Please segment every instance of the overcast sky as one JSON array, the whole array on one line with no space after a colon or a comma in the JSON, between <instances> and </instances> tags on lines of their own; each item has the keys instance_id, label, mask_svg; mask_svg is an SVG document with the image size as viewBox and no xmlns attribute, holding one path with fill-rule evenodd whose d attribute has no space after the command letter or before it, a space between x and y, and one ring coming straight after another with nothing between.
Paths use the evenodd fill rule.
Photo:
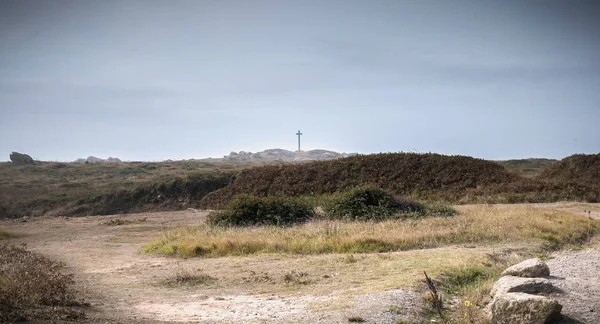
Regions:
<instances>
[{"instance_id":1,"label":"overcast sky","mask_svg":"<svg viewBox=\"0 0 600 324\"><path fill-rule=\"evenodd\" d=\"M194 0L184 1L0 0L0 160L7 160L11 151L25 152L38 159L68 161L91 155L132 160L152 160L219 157L233 151L256 151L269 148L296 149L296 130L303 131L303 148L365 153L409 151L467 155L489 159L537 157L561 158L574 153L600 153L600 1L552 0L485 1L357 0Z\"/></svg>"}]
</instances>

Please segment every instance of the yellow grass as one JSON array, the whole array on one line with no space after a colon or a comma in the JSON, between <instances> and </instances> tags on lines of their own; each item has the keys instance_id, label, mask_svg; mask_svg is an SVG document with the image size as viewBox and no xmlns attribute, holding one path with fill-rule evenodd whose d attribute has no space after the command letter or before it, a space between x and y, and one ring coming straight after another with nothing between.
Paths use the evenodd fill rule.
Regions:
<instances>
[{"instance_id":1,"label":"yellow grass","mask_svg":"<svg viewBox=\"0 0 600 324\"><path fill-rule=\"evenodd\" d=\"M181 228L165 233L143 248L143 251L169 255L211 257L265 253L317 254L328 253L361 253L397 251L445 246L455 244L490 244L514 242L543 243L552 248L558 248L566 244L579 244L591 237L600 227L597 222L587 217L574 215L560 210L544 209L527 206L490 206L459 206L460 215L452 217L432 217L415 220L391 221L375 223L327 221L316 221L288 228L272 227L237 228L214 228L204 225Z\"/></svg>"}]
</instances>

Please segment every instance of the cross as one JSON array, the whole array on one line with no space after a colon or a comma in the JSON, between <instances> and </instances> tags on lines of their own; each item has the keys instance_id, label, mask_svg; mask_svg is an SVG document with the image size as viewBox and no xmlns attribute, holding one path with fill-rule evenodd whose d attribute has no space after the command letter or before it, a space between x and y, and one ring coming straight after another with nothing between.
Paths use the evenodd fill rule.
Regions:
<instances>
[{"instance_id":1,"label":"cross","mask_svg":"<svg viewBox=\"0 0 600 324\"><path fill-rule=\"evenodd\" d=\"M300 136L303 135L300 131L299 129L298 132L296 134L298 137L298 151L300 151Z\"/></svg>"}]
</instances>

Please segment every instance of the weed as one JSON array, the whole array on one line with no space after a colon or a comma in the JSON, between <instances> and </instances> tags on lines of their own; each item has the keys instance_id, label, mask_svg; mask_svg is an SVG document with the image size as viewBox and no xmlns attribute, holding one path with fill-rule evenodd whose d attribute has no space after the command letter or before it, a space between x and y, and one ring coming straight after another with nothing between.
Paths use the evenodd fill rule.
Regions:
<instances>
[{"instance_id":1,"label":"weed","mask_svg":"<svg viewBox=\"0 0 600 324\"><path fill-rule=\"evenodd\" d=\"M292 270L294 271L287 272L283 277L283 282L286 284L296 284L305 285L309 284L313 281L312 280L308 278L308 273L298 270Z\"/></svg>"},{"instance_id":2,"label":"weed","mask_svg":"<svg viewBox=\"0 0 600 324\"><path fill-rule=\"evenodd\" d=\"M399 315L400 315L404 313L405 311L404 307L396 305L393 305L389 307L388 311L394 314Z\"/></svg>"},{"instance_id":3,"label":"weed","mask_svg":"<svg viewBox=\"0 0 600 324\"><path fill-rule=\"evenodd\" d=\"M443 301L441 296L437 290L437 288L435 282L429 277L425 271L424 272L425 278L427 285L427 286L430 291L430 300L432 309L433 309L438 312L439 317L443 319L444 318L443 313Z\"/></svg>"},{"instance_id":4,"label":"weed","mask_svg":"<svg viewBox=\"0 0 600 324\"><path fill-rule=\"evenodd\" d=\"M358 262L358 259L352 254L348 255L344 257L344 262L347 263L354 263Z\"/></svg>"},{"instance_id":5,"label":"weed","mask_svg":"<svg viewBox=\"0 0 600 324\"><path fill-rule=\"evenodd\" d=\"M217 279L203 273L201 269L194 270L186 269L177 269L174 274L167 275L165 279L161 283L169 287L191 287L203 285L208 285L216 281Z\"/></svg>"},{"instance_id":6,"label":"weed","mask_svg":"<svg viewBox=\"0 0 600 324\"><path fill-rule=\"evenodd\" d=\"M351 316L353 317L349 317L348 320L349 323L363 323L367 321L361 317L355 316Z\"/></svg>"},{"instance_id":7,"label":"weed","mask_svg":"<svg viewBox=\"0 0 600 324\"><path fill-rule=\"evenodd\" d=\"M117 226L133 224L134 222L130 220L122 219L112 219L103 223L104 225L113 226Z\"/></svg>"}]
</instances>

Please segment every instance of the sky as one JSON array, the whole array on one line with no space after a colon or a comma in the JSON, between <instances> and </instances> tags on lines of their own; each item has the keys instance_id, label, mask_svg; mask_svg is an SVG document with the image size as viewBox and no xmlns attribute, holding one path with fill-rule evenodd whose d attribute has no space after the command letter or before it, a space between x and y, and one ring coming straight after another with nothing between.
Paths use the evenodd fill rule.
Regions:
<instances>
[{"instance_id":1,"label":"sky","mask_svg":"<svg viewBox=\"0 0 600 324\"><path fill-rule=\"evenodd\" d=\"M220 157L232 151L258 151L270 148L297 149L296 131L302 130L302 150L327 149L343 152L431 152L464 155L495 160L533 157L562 158L575 153L600 153L600 1L566 0L242 0L102 0L1 0L0 5L0 160L7 160L11 151L23 152L43 161L70 161L90 155L144 161Z\"/></svg>"}]
</instances>

